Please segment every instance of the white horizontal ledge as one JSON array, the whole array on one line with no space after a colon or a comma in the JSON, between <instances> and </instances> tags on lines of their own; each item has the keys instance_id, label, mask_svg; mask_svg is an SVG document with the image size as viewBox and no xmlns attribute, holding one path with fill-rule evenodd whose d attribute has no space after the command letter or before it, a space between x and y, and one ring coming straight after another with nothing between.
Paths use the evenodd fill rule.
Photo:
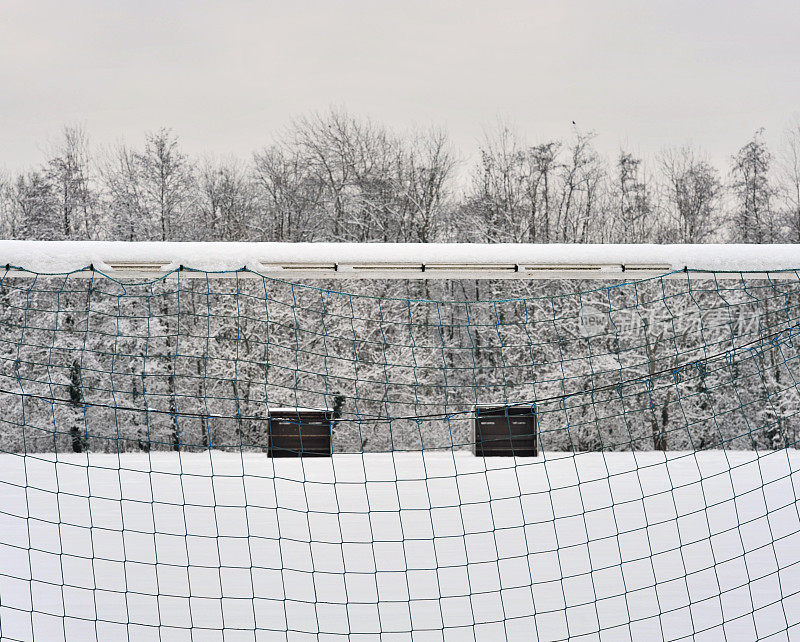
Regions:
<instances>
[{"instance_id":1,"label":"white horizontal ledge","mask_svg":"<svg viewBox=\"0 0 800 642\"><path fill-rule=\"evenodd\" d=\"M234 243L186 243L46 241L7 241L0 241L0 265L23 269L14 274L60 274L72 272L88 276L95 270L116 278L155 278L180 274L184 277L229 276L236 271L241 277L258 274L285 279L357 279L361 278L428 279L611 279L644 278L674 272L679 276L747 277L797 278L800 270L800 244L740 245L734 244L688 245L472 244ZM692 271L707 271L715 274L699 274Z\"/></svg>"}]
</instances>

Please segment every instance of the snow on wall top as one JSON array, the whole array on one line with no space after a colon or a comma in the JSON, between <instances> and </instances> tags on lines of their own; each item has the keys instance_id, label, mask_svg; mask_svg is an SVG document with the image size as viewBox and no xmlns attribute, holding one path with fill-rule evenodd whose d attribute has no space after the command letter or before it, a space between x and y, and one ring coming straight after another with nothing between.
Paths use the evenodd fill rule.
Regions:
<instances>
[{"instance_id":1,"label":"snow on wall top","mask_svg":"<svg viewBox=\"0 0 800 642\"><path fill-rule=\"evenodd\" d=\"M164 272L184 267L207 271L232 271L247 268L259 272L274 273L289 270L296 276L303 276L303 269L336 269L342 272L339 276L355 277L374 276L380 271L409 269L429 272L421 278L436 278L436 269L442 277L458 270L505 269L519 271L555 268L569 272L589 266L600 266L599 270L613 272L620 266L660 273L687 268L702 270L749 271L800 269L800 245L781 244L765 245L719 244L697 245L612 244L606 245L576 244L522 244L294 243L151 242L46 241L0 240L0 265L7 264L41 273L59 273L82 269L92 265L103 272L113 272L128 266L127 272ZM361 266L360 270L373 269L371 273L355 273L353 266Z\"/></svg>"}]
</instances>

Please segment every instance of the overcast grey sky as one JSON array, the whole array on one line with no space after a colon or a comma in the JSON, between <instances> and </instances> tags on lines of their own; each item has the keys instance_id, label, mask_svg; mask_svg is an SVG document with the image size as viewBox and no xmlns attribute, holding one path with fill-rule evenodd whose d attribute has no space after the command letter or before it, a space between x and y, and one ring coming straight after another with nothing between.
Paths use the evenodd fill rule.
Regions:
<instances>
[{"instance_id":1,"label":"overcast grey sky","mask_svg":"<svg viewBox=\"0 0 800 642\"><path fill-rule=\"evenodd\" d=\"M578 1L498 0L491 2L346 0L285 0L277 2L239 0L81 1L0 0L0 166L12 171L41 160L42 150L66 123L83 123L95 144L104 145L123 139L138 144L144 132L165 125L175 129L189 152L246 155L267 142L296 116L334 104L397 128L435 124L446 127L465 157L474 152L483 131L499 118L512 123L532 141L568 135L572 122L599 133L598 146L607 154L625 146L645 155L671 144L696 143L719 165L761 125L772 142L800 111L800 4L797 0L743 1L582 0Z\"/></svg>"}]
</instances>

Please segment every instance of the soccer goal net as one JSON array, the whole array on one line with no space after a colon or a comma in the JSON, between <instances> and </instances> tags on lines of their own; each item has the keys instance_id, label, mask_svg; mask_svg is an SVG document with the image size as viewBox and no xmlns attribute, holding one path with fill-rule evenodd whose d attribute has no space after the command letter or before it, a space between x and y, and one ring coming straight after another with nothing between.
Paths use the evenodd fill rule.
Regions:
<instances>
[{"instance_id":1,"label":"soccer goal net","mask_svg":"<svg viewBox=\"0 0 800 642\"><path fill-rule=\"evenodd\" d=\"M800 457L795 450L800 428L800 251L790 246L579 246L43 243L0 241L0 372L0 640L623 640L786 640L800 635Z\"/></svg>"}]
</instances>

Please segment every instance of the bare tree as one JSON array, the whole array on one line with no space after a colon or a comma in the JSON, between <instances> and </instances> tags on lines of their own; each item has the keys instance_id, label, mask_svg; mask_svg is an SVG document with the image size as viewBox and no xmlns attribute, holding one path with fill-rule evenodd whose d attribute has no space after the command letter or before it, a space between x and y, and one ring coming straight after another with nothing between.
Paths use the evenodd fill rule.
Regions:
<instances>
[{"instance_id":1,"label":"bare tree","mask_svg":"<svg viewBox=\"0 0 800 642\"><path fill-rule=\"evenodd\" d=\"M558 168L557 161L560 143L553 141L529 148L509 126L501 125L498 131L488 134L480 150L480 164L475 178L468 208L472 215L480 240L491 242L547 242L550 232L551 205L556 201L551 183Z\"/></svg>"},{"instance_id":2,"label":"bare tree","mask_svg":"<svg viewBox=\"0 0 800 642\"><path fill-rule=\"evenodd\" d=\"M365 193L372 196L382 188L378 180L385 175L385 171L392 162L394 153L385 130L371 122L355 120L342 110L331 109L327 114L319 114L296 121L289 142L298 153L320 189L321 200L331 240L365 241L370 239L370 220L375 213L364 200Z\"/></svg>"},{"instance_id":3,"label":"bare tree","mask_svg":"<svg viewBox=\"0 0 800 642\"><path fill-rule=\"evenodd\" d=\"M197 209L203 223L195 229L186 231L187 237L198 240L209 240L234 241L247 239L254 198L253 191L246 167L234 160L213 162L206 160L198 170L198 188Z\"/></svg>"},{"instance_id":4,"label":"bare tree","mask_svg":"<svg viewBox=\"0 0 800 642\"><path fill-rule=\"evenodd\" d=\"M148 213L141 187L139 177L138 158L136 152L124 145L119 145L101 167L101 174L104 190L104 195L111 220L110 233L120 240L132 241L152 239L150 231L152 224L148 219Z\"/></svg>"},{"instance_id":5,"label":"bare tree","mask_svg":"<svg viewBox=\"0 0 800 642\"><path fill-rule=\"evenodd\" d=\"M629 152L621 151L617 161L617 172L615 189L613 194L615 215L613 223L617 242L632 243L649 241L653 230L651 225L653 212L651 194L643 169L642 160L635 157Z\"/></svg>"},{"instance_id":6,"label":"bare tree","mask_svg":"<svg viewBox=\"0 0 800 642\"><path fill-rule=\"evenodd\" d=\"M756 131L752 139L746 144L732 157L731 178L731 187L734 199L734 207L731 219L731 230L734 242L753 243L764 243L775 242L777 235L776 223L772 205L774 190L770 175L772 156L763 139L763 130Z\"/></svg>"},{"instance_id":7,"label":"bare tree","mask_svg":"<svg viewBox=\"0 0 800 642\"><path fill-rule=\"evenodd\" d=\"M78 126L64 127L62 139L54 149L44 169L44 173L51 184L52 193L58 209L61 221L63 239L78 238L88 239L95 238L100 227L102 212L97 208L98 200L97 195L92 185L90 167L90 156L87 136L83 128Z\"/></svg>"},{"instance_id":8,"label":"bare tree","mask_svg":"<svg viewBox=\"0 0 800 642\"><path fill-rule=\"evenodd\" d=\"M19 221L19 234L21 238L41 240L59 240L63 238L63 229L59 222L57 203L53 193L52 187L46 176L41 171L33 171L18 176L10 192L12 206L15 210L13 217Z\"/></svg>"},{"instance_id":9,"label":"bare tree","mask_svg":"<svg viewBox=\"0 0 800 642\"><path fill-rule=\"evenodd\" d=\"M13 188L13 184L11 180L7 175L0 173L0 235L4 238L16 238L19 233L20 223L17 209L14 207Z\"/></svg>"},{"instance_id":10,"label":"bare tree","mask_svg":"<svg viewBox=\"0 0 800 642\"><path fill-rule=\"evenodd\" d=\"M719 229L719 212L722 189L722 185L717 171L690 147L667 149L661 153L658 159L665 183L666 206L669 215L668 238L674 242L689 243L701 243L710 241Z\"/></svg>"},{"instance_id":11,"label":"bare tree","mask_svg":"<svg viewBox=\"0 0 800 642\"><path fill-rule=\"evenodd\" d=\"M177 138L167 129L162 129L147 135L144 150L138 157L142 174L142 185L147 204L158 221L161 240L178 240L184 237L192 210L194 179L193 167L186 155L180 151Z\"/></svg>"},{"instance_id":12,"label":"bare tree","mask_svg":"<svg viewBox=\"0 0 800 642\"><path fill-rule=\"evenodd\" d=\"M593 134L577 132L574 140L566 144L558 140L527 147L512 130L504 126L495 133L488 135L481 149L480 165L465 205L480 232L481 240L515 242L568 242L593 240L606 223L601 209L603 180L605 172L602 162L592 147Z\"/></svg>"},{"instance_id":13,"label":"bare tree","mask_svg":"<svg viewBox=\"0 0 800 642\"><path fill-rule=\"evenodd\" d=\"M780 175L780 193L783 203L782 219L783 235L787 241L795 243L800 242L800 119L786 131L779 161Z\"/></svg>"},{"instance_id":14,"label":"bare tree","mask_svg":"<svg viewBox=\"0 0 800 642\"><path fill-rule=\"evenodd\" d=\"M193 227L195 184L194 167L186 155L180 151L177 138L170 130L162 129L146 136L144 148L141 152L120 144L114 152L110 160L105 163L102 173L117 234L128 240L181 240Z\"/></svg>"},{"instance_id":15,"label":"bare tree","mask_svg":"<svg viewBox=\"0 0 800 642\"><path fill-rule=\"evenodd\" d=\"M446 135L436 130L408 136L397 136L385 128L369 121L357 119L338 109L298 120L281 142L256 154L254 175L262 227L282 239L289 235L340 241L428 241L438 238L445 228L445 195L454 164Z\"/></svg>"},{"instance_id":16,"label":"bare tree","mask_svg":"<svg viewBox=\"0 0 800 642\"><path fill-rule=\"evenodd\" d=\"M253 167L254 213L249 225L249 237L255 240L278 241L312 241L324 236L325 228L321 229L316 220L317 213L322 215L322 187L303 156L287 146L274 145L255 154Z\"/></svg>"},{"instance_id":17,"label":"bare tree","mask_svg":"<svg viewBox=\"0 0 800 642\"><path fill-rule=\"evenodd\" d=\"M401 220L401 232L406 231L404 241L425 243L441 240L446 233L449 224L447 200L449 184L455 164L446 133L440 130L433 130L415 137L406 155L401 183L404 194L404 208L407 220Z\"/></svg>"},{"instance_id":18,"label":"bare tree","mask_svg":"<svg viewBox=\"0 0 800 642\"><path fill-rule=\"evenodd\" d=\"M558 210L558 217L555 226L559 242L586 242L599 240L607 223L605 213L601 206L606 168L591 144L595 134L576 131L575 137L566 147L567 159L561 166L561 185Z\"/></svg>"}]
</instances>

